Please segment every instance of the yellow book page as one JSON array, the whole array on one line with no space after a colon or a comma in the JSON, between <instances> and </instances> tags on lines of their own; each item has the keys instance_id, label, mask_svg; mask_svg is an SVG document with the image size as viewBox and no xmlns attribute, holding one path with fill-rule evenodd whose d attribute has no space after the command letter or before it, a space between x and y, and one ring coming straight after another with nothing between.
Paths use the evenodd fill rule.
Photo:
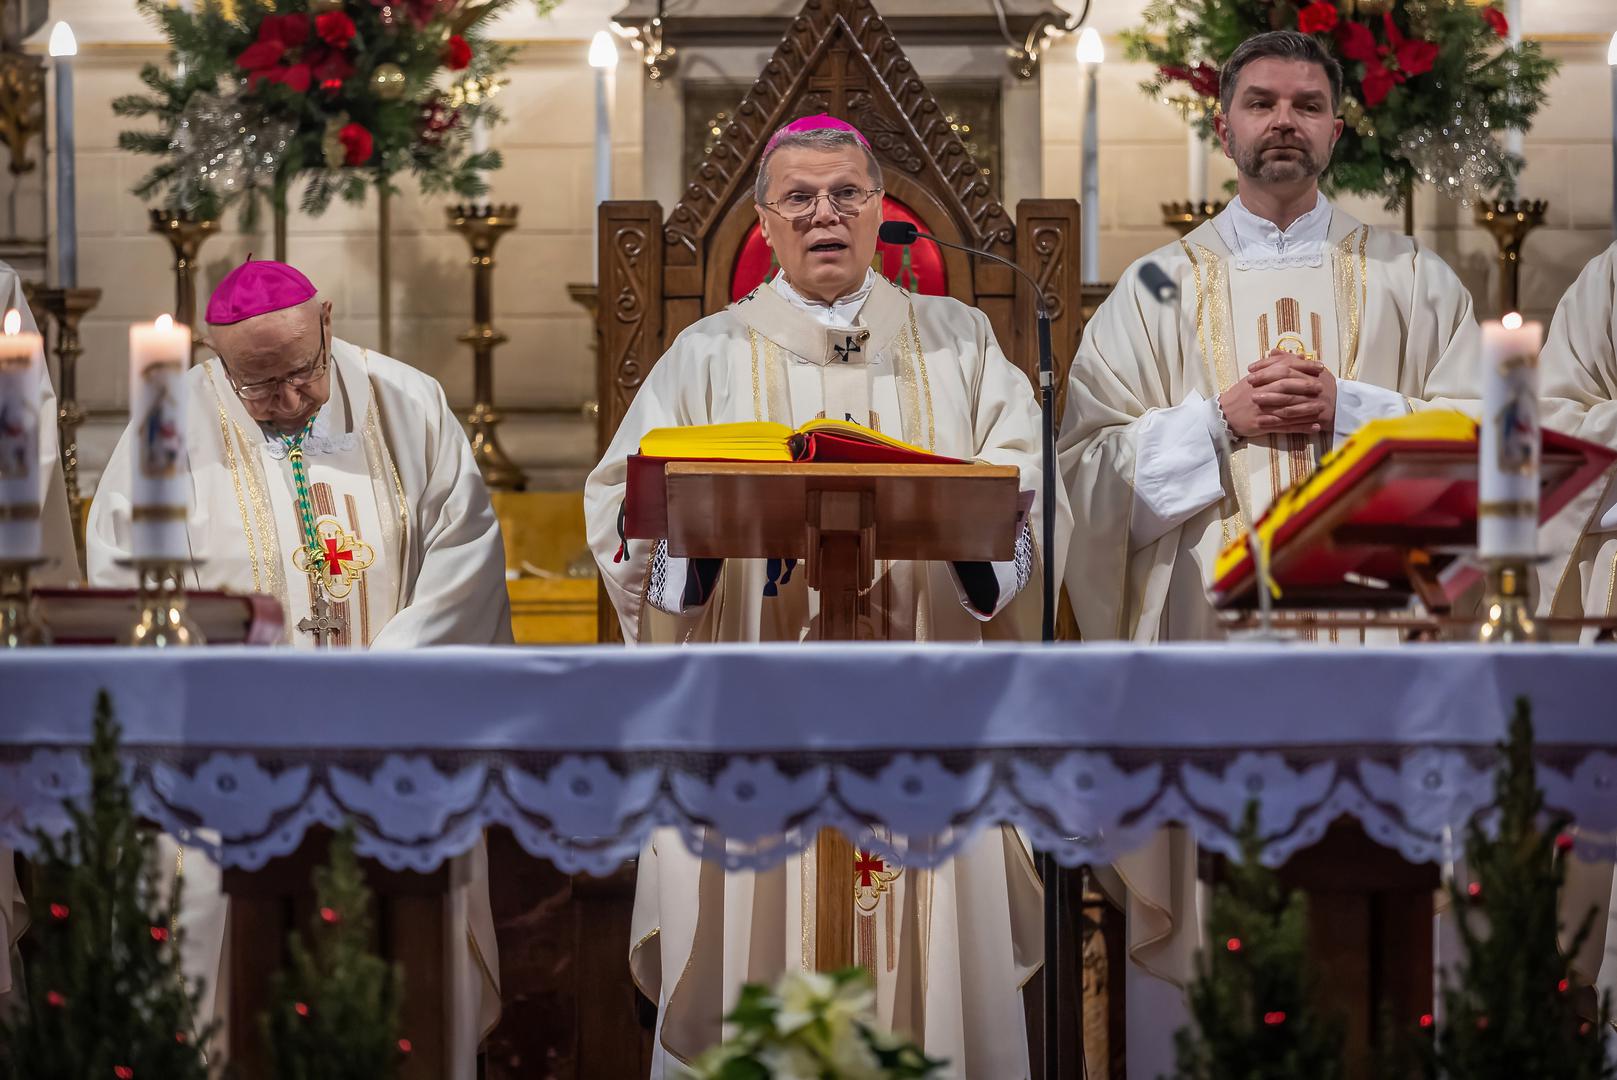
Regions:
<instances>
[{"instance_id":1,"label":"yellow book page","mask_svg":"<svg viewBox=\"0 0 1617 1080\"><path fill-rule=\"evenodd\" d=\"M759 461L792 461L789 443L793 431L785 425L771 422L744 422L707 425L657 428L647 432L641 439L640 453L649 457L681 459L717 459Z\"/></svg>"},{"instance_id":2,"label":"yellow book page","mask_svg":"<svg viewBox=\"0 0 1617 1080\"><path fill-rule=\"evenodd\" d=\"M1364 424L1341 445L1321 459L1319 466L1308 478L1286 490L1265 514L1258 524L1258 540L1267 549L1282 526L1328 490L1379 444L1389 441L1435 441L1474 442L1478 437L1477 423L1464 413L1448 410L1427 410L1396 417L1373 420ZM1215 564L1214 581L1220 580L1250 555L1248 535L1244 533L1223 548Z\"/></svg>"},{"instance_id":3,"label":"yellow book page","mask_svg":"<svg viewBox=\"0 0 1617 1080\"><path fill-rule=\"evenodd\" d=\"M883 445L898 449L924 454L928 451L866 427L848 421L833 419L817 419L804 424L797 431L802 434L810 434L816 432L826 432L856 438L869 443Z\"/></svg>"}]
</instances>

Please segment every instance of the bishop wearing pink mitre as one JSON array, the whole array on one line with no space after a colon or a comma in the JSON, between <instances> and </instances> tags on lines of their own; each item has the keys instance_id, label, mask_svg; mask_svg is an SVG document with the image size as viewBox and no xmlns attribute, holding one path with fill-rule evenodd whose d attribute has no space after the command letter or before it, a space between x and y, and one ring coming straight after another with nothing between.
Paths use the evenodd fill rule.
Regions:
<instances>
[{"instance_id":1,"label":"bishop wearing pink mitre","mask_svg":"<svg viewBox=\"0 0 1617 1080\"><path fill-rule=\"evenodd\" d=\"M208 345L216 355L189 369L186 446L192 483L186 531L195 565L188 573L188 587L265 593L279 600L285 613L284 641L292 647L405 648L445 644L499 644L512 642L501 533L467 438L436 380L396 360L332 336L332 307L303 273L281 262L249 260L224 277L207 305ZM449 955L453 962L447 1006L455 1080L474 1077L476 1047L498 1016L498 962L488 901L485 852L481 844L453 865ZM130 584L132 573L118 564L131 554L131 468L139 433L132 426L123 433L96 493L88 522L88 573L92 585ZM229 977L220 960L229 912L217 869L199 857L184 860L188 971L206 979L206 1004L222 1012Z\"/></svg>"}]
</instances>

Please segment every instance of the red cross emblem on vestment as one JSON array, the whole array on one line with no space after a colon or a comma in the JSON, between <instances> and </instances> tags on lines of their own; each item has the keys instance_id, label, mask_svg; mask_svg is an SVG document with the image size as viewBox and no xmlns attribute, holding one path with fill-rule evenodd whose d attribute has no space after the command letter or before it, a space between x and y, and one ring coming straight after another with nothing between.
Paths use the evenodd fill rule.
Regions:
<instances>
[{"instance_id":1,"label":"red cross emblem on vestment","mask_svg":"<svg viewBox=\"0 0 1617 1080\"><path fill-rule=\"evenodd\" d=\"M902 874L901 868L889 866L884 859L873 852L856 849L854 863L855 885L854 890L856 907L866 915L874 912L881 898L891 888L892 882Z\"/></svg>"},{"instance_id":2,"label":"red cross emblem on vestment","mask_svg":"<svg viewBox=\"0 0 1617 1080\"><path fill-rule=\"evenodd\" d=\"M345 530L337 518L323 514L315 522L316 543L301 545L294 553L293 561L297 568L317 581L330 600L341 600L346 598L364 571L375 561L375 550L356 535Z\"/></svg>"},{"instance_id":3,"label":"red cross emblem on vestment","mask_svg":"<svg viewBox=\"0 0 1617 1080\"><path fill-rule=\"evenodd\" d=\"M344 560L351 561L355 558L353 551L339 546L340 542L339 538L329 536L324 538L325 556L328 573L335 575L341 573L341 564Z\"/></svg>"},{"instance_id":4,"label":"red cross emblem on vestment","mask_svg":"<svg viewBox=\"0 0 1617 1080\"><path fill-rule=\"evenodd\" d=\"M857 851L854 870L860 877L860 886L864 888L872 888L876 876L885 870L885 862L873 853L864 851Z\"/></svg>"}]
</instances>

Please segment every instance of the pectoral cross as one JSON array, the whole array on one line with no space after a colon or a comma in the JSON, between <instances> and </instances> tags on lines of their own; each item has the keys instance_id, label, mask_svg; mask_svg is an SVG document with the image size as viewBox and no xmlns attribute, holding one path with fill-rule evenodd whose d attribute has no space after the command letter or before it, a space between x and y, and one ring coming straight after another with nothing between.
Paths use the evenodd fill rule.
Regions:
<instances>
[{"instance_id":1,"label":"pectoral cross","mask_svg":"<svg viewBox=\"0 0 1617 1080\"><path fill-rule=\"evenodd\" d=\"M311 615L300 620L297 629L314 635L317 647L330 647L336 634L346 631L348 625L345 617L333 611L329 602L318 591L311 607Z\"/></svg>"}]
</instances>

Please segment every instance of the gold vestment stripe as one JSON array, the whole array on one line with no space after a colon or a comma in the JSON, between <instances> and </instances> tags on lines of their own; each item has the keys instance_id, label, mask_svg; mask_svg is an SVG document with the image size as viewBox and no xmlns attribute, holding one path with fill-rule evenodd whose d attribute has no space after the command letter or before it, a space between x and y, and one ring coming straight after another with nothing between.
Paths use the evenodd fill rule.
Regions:
<instances>
[{"instance_id":1,"label":"gold vestment stripe","mask_svg":"<svg viewBox=\"0 0 1617 1080\"><path fill-rule=\"evenodd\" d=\"M136 506L131 508L131 520L135 522L162 522L185 521L187 517L187 508L183 506Z\"/></svg>"}]
</instances>

